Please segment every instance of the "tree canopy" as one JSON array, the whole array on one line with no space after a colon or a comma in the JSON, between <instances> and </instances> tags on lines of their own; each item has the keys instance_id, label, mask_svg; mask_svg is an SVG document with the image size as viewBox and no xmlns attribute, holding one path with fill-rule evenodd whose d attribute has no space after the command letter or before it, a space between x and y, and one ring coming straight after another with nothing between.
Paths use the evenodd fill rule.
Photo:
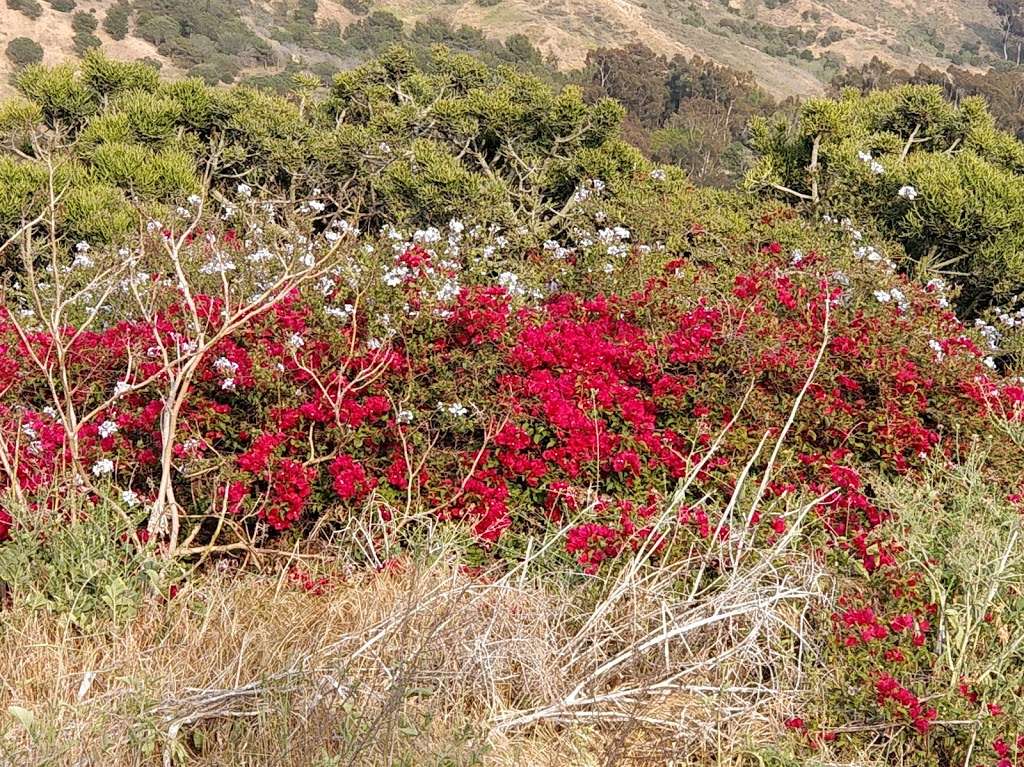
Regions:
<instances>
[{"instance_id":1,"label":"tree canopy","mask_svg":"<svg viewBox=\"0 0 1024 767\"><path fill-rule=\"evenodd\" d=\"M213 88L195 78L163 83L148 64L112 62L97 51L89 53L80 66L28 66L16 80L23 97L5 104L0 115L0 138L10 151L0 167L7 184L0 202L0 234L8 235L39 208L49 166L55 158L57 193L63 196L60 225L69 238L112 238L129 222L127 203L136 199L173 206L207 182L214 190L244 183L267 193L296 199L316 193L336 210L370 224L407 219L427 223L486 212L491 220L540 228L556 220L583 181L598 177L608 184L649 167L637 151L618 138L623 109L608 98L589 105L577 87L555 90L542 80L505 66L493 67L442 48L434 50L429 73L417 67L408 51L398 48L360 68L338 74L325 95L313 97L310 83L300 80L291 94L277 95L247 87Z\"/></svg>"},{"instance_id":2,"label":"tree canopy","mask_svg":"<svg viewBox=\"0 0 1024 767\"><path fill-rule=\"evenodd\" d=\"M961 307L970 312L1010 298L1024 289L1024 146L1013 136L998 129L982 98L965 98L958 104L949 103L938 86L909 85L865 95L850 88L838 98L813 99L803 105L794 125L781 118L755 120L752 125L752 144L759 157L746 179L747 188L808 205L821 214L848 215L900 243L914 266L923 273L950 277L962 287Z\"/></svg>"}]
</instances>

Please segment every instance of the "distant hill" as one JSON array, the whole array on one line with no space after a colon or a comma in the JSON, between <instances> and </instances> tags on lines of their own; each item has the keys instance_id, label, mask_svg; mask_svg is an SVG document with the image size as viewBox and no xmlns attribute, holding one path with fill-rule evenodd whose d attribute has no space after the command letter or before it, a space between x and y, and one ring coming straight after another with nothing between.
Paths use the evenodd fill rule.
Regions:
<instances>
[{"instance_id":1,"label":"distant hill","mask_svg":"<svg viewBox=\"0 0 1024 767\"><path fill-rule=\"evenodd\" d=\"M433 19L475 27L496 40L523 33L559 68L580 67L589 49L640 42L663 54L696 54L752 73L767 90L778 97L818 93L842 64L860 65L875 56L903 67L981 64L995 56L1000 44L997 20L983 0L943 0L940 14L933 0L287 0L283 2L212 0L212 6L242 22L242 31L233 28L214 61L208 51L223 24L182 25L195 43L169 54L161 19L178 20L184 9L211 8L211 0L7 0L0 8L0 52L16 37L30 37L42 46L47 64L76 57L74 14L85 12L98 21L94 36L112 56L158 60L172 74L189 69L189 60L207 65L207 77L226 67L238 76L271 74L284 68L318 65L325 69L354 63L341 40L345 30L377 10L390 12L409 25ZM101 23L115 5L128 11L129 33L116 41ZM15 64L0 54L0 93L6 88ZM244 52L246 34L263 42L273 54Z\"/></svg>"}]
</instances>

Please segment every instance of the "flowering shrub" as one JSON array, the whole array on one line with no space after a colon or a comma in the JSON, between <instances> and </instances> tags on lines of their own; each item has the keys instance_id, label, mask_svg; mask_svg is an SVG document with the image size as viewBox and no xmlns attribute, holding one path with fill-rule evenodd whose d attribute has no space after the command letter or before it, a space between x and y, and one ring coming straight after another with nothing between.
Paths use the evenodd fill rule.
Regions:
<instances>
[{"instance_id":1,"label":"flowering shrub","mask_svg":"<svg viewBox=\"0 0 1024 767\"><path fill-rule=\"evenodd\" d=\"M915 473L931 459L958 460L964 444L997 437L997 424L1022 419L1024 385L995 371L984 337L956 320L940 282L921 288L896 275L893 263L840 227L817 229L767 217L751 235L736 238L713 222L693 228L683 248L634 243L629 229L602 223L600 185L581 187L578 226L564 242L532 242L527 235L462 224L366 238L342 220L325 221L254 200L243 184L235 202L212 216L196 199L171 226L152 221L136 246L114 254L79 245L66 266L30 274L0 318L0 453L6 490L38 515L61 515L51 502L66 492L119 505L172 553L229 544L229 537L264 541L372 520L370 545L379 559L424 514L470 530L478 555L517 557L532 537L564 530L565 556L591 575L642 549L657 561L690 556L712 570L728 568L734 540L772 543L791 530L793 498L816 498L813 523L800 536L811 553L831 564L843 584L828 663L845 670L837 682L861 690L846 708L929 732L941 714L927 699L925 676L935 663L935 613L920 566L904 555L892 511L876 502L871 477ZM1019 452L993 450L991 463L1019 486L1023 462ZM793 718L812 741L842 722ZM745 476L764 477L754 498ZM323 585L296 575L307 590ZM12 522L2 516L0 538Z\"/></svg>"}]
</instances>

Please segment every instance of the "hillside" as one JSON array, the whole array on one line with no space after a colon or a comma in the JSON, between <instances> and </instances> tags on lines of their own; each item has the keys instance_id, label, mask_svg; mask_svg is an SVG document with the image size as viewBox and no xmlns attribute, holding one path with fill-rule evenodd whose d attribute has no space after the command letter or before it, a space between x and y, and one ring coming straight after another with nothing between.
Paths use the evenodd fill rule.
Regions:
<instances>
[{"instance_id":1,"label":"hillside","mask_svg":"<svg viewBox=\"0 0 1024 767\"><path fill-rule=\"evenodd\" d=\"M763 87L780 97L818 93L842 64L858 65L876 57L907 67L979 63L994 54L998 41L997 20L981 0L949 0L939 15L928 0L583 0L450 0L441 4L424 0L291 0L290 5L227 0L221 5L273 51L278 64L343 66L350 62L337 45L344 31L368 12L388 11L410 25L433 19L475 27L499 41L515 33L524 34L563 70L581 66L589 49L641 42L663 54L696 54L739 69L753 71ZM0 49L17 37L29 37L42 45L46 64L75 57L73 15L85 11L101 22L117 3L112 0L80 1L66 13L55 9L75 3L28 0L8 0L0 9ZM174 17L185 6L154 0L128 2L134 19L124 40L114 40L100 22L94 36L111 56L126 58L149 58L162 62L169 75L183 68L180 59L158 53L153 30L142 34L137 23L143 12ZM8 92L13 65L7 56L0 58L0 93ZM243 61L238 69L247 74L273 72L275 67ZM316 39L296 40L295 28L303 28L316 30ZM200 49L193 60L214 67ZM189 33L203 35L202 28Z\"/></svg>"}]
</instances>

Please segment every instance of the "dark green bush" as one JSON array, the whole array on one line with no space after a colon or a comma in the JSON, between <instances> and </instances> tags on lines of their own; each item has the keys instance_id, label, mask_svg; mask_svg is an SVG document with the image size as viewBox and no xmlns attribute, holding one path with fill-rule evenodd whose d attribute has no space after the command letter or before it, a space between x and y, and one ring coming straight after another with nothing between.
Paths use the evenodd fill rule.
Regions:
<instances>
[{"instance_id":1,"label":"dark green bush","mask_svg":"<svg viewBox=\"0 0 1024 767\"><path fill-rule=\"evenodd\" d=\"M7 7L20 12L32 19L39 18L42 14L42 7L37 0L6 0Z\"/></svg>"},{"instance_id":2,"label":"dark green bush","mask_svg":"<svg viewBox=\"0 0 1024 767\"><path fill-rule=\"evenodd\" d=\"M41 62L43 58L43 49L39 44L30 38L26 37L16 37L9 42L6 48L6 54L9 60L17 67L21 67Z\"/></svg>"},{"instance_id":3,"label":"dark green bush","mask_svg":"<svg viewBox=\"0 0 1024 767\"><path fill-rule=\"evenodd\" d=\"M909 258L908 267L928 277L942 276L961 285L961 308L972 315L1024 291L1024 146L1013 136L999 131L982 98L968 98L956 105L946 100L939 86L906 86L865 95L849 89L838 99L815 99L804 103L795 126L780 118L752 123L752 144L760 159L746 179L750 189L800 202L824 213L852 217L900 243Z\"/></svg>"},{"instance_id":4,"label":"dark green bush","mask_svg":"<svg viewBox=\"0 0 1024 767\"><path fill-rule=\"evenodd\" d=\"M121 40L127 35L129 30L130 8L127 3L118 3L111 7L107 12L102 22L104 30L115 40Z\"/></svg>"}]
</instances>

